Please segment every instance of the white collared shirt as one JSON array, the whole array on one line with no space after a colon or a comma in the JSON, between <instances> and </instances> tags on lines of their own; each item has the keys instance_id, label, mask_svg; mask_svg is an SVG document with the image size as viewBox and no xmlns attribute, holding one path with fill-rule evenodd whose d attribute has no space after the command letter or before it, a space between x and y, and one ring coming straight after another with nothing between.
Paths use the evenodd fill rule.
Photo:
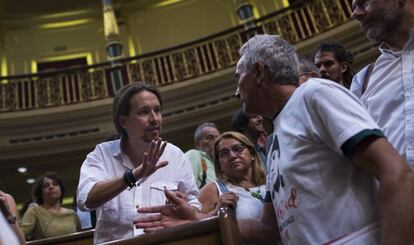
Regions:
<instances>
[{"instance_id":1,"label":"white collared shirt","mask_svg":"<svg viewBox=\"0 0 414 245\"><path fill-rule=\"evenodd\" d=\"M3 214L0 211L0 228L1 226L0 233L0 244L15 245L19 245L20 243L16 234L13 230L10 225L7 221Z\"/></svg>"},{"instance_id":2,"label":"white collared shirt","mask_svg":"<svg viewBox=\"0 0 414 245\"><path fill-rule=\"evenodd\" d=\"M132 237L143 233L143 229L135 229L133 222L134 219L147 214L138 214L135 206L143 207L159 205L165 204L166 199L163 191L165 186L170 190L178 190L186 195L190 204L200 210L201 206L198 200L199 192L194 180L191 168L191 165L180 149L169 143L159 160L166 160L170 163L165 167L158 170L146 179L141 185L130 190L126 189L117 196L96 209L97 213L97 220L94 238L94 244L114 240ZM117 176L122 176L126 170L133 168L128 156L121 151L120 144L121 140L115 140L97 145L94 151L89 153L81 168L80 179L78 189L78 205L83 210L89 210L85 205L86 200L90 191L97 182L109 180Z\"/></svg>"},{"instance_id":3,"label":"white collared shirt","mask_svg":"<svg viewBox=\"0 0 414 245\"><path fill-rule=\"evenodd\" d=\"M361 70L354 78L351 87L351 91L358 96L371 115L381 128L387 138L400 153L405 158L412 168L414 168L414 31L412 31L410 38L403 49L399 51L391 50L386 43L381 44L380 48L381 54L376 61L367 86L366 90L361 97L361 91L364 81L366 69Z\"/></svg>"}]
</instances>

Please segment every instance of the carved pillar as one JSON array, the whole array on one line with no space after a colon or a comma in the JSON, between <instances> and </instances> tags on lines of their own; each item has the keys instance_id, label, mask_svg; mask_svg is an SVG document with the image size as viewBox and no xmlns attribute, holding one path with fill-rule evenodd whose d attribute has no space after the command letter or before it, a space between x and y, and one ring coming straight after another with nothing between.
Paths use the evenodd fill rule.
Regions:
<instances>
[{"instance_id":1,"label":"carved pillar","mask_svg":"<svg viewBox=\"0 0 414 245\"><path fill-rule=\"evenodd\" d=\"M123 46L119 39L119 30L116 18L113 9L112 0L102 0L103 8L103 18L104 32L106 43L106 50L108 55L108 59L111 63L113 67L109 72L108 80L110 84L108 91L112 90L113 94L124 85L124 80L122 74L122 69L121 64L116 61L124 56L122 52Z\"/></svg>"},{"instance_id":2,"label":"carved pillar","mask_svg":"<svg viewBox=\"0 0 414 245\"><path fill-rule=\"evenodd\" d=\"M0 77L3 76L7 76L7 65L6 60L5 49L4 44L5 46L5 41L4 39L5 37L3 25L4 13L4 1L0 1ZM8 81L2 80L0 80L0 84L4 82L4 83ZM0 96L1 98L1 93ZM1 100L0 102L1 104Z\"/></svg>"},{"instance_id":3,"label":"carved pillar","mask_svg":"<svg viewBox=\"0 0 414 245\"><path fill-rule=\"evenodd\" d=\"M0 21L0 77L2 76L6 76L7 74L7 66L5 62L6 62L4 43L4 35L1 20ZM0 83L4 82L1 79Z\"/></svg>"},{"instance_id":4,"label":"carved pillar","mask_svg":"<svg viewBox=\"0 0 414 245\"><path fill-rule=\"evenodd\" d=\"M104 31L105 39L107 42L107 48L108 58L111 60L122 57L122 50L123 46L119 40L119 30L114 12L111 0L102 0L103 6L103 17Z\"/></svg>"}]
</instances>

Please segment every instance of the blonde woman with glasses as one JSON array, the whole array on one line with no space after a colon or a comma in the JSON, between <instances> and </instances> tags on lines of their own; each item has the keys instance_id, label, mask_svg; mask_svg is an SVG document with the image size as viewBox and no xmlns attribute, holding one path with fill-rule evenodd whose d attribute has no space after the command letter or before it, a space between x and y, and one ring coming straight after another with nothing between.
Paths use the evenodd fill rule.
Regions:
<instances>
[{"instance_id":1,"label":"blonde woman with glasses","mask_svg":"<svg viewBox=\"0 0 414 245\"><path fill-rule=\"evenodd\" d=\"M216 175L218 179L208 184L202 188L199 199L202 204L202 213L216 215L218 210L222 206L230 206L236 210L236 217L239 219L259 219L261 216L265 194L265 175L260 158L252 143L242 134L235 132L225 132L216 139L214 146L214 159Z\"/></svg>"}]
</instances>

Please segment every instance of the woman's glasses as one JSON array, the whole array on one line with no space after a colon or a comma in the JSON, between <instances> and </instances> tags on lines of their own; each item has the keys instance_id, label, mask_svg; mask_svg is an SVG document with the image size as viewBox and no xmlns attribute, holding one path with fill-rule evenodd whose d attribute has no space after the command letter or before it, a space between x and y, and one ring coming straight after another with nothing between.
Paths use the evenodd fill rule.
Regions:
<instances>
[{"instance_id":1,"label":"woman's glasses","mask_svg":"<svg viewBox=\"0 0 414 245\"><path fill-rule=\"evenodd\" d=\"M246 147L246 145L242 144L236 144L229 148L223 148L218 151L218 157L221 159L228 159L230 157L231 153L232 152L237 155L241 154Z\"/></svg>"}]
</instances>

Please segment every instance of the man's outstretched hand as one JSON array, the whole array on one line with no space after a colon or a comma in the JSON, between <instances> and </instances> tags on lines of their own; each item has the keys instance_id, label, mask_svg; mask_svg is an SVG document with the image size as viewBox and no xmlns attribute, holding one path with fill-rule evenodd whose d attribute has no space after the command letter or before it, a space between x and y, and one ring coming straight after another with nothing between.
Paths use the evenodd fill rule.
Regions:
<instances>
[{"instance_id":1,"label":"man's outstretched hand","mask_svg":"<svg viewBox=\"0 0 414 245\"><path fill-rule=\"evenodd\" d=\"M140 213L159 213L143 217L138 218L133 221L136 228L143 228L145 232L151 232L183 224L190 223L194 221L199 220L203 218L201 214L193 207L189 205L184 194L179 192L173 192L165 189L164 192L169 202L165 205L139 208L136 210Z\"/></svg>"},{"instance_id":2,"label":"man's outstretched hand","mask_svg":"<svg viewBox=\"0 0 414 245\"><path fill-rule=\"evenodd\" d=\"M133 174L136 179L144 180L149 176L159 169L168 165L168 161L162 160L164 161L160 161L159 159L163 153L167 145L167 142L162 140L160 137L159 139L151 141L148 151L144 153L142 161L142 163L137 165L139 166L133 170Z\"/></svg>"}]
</instances>

